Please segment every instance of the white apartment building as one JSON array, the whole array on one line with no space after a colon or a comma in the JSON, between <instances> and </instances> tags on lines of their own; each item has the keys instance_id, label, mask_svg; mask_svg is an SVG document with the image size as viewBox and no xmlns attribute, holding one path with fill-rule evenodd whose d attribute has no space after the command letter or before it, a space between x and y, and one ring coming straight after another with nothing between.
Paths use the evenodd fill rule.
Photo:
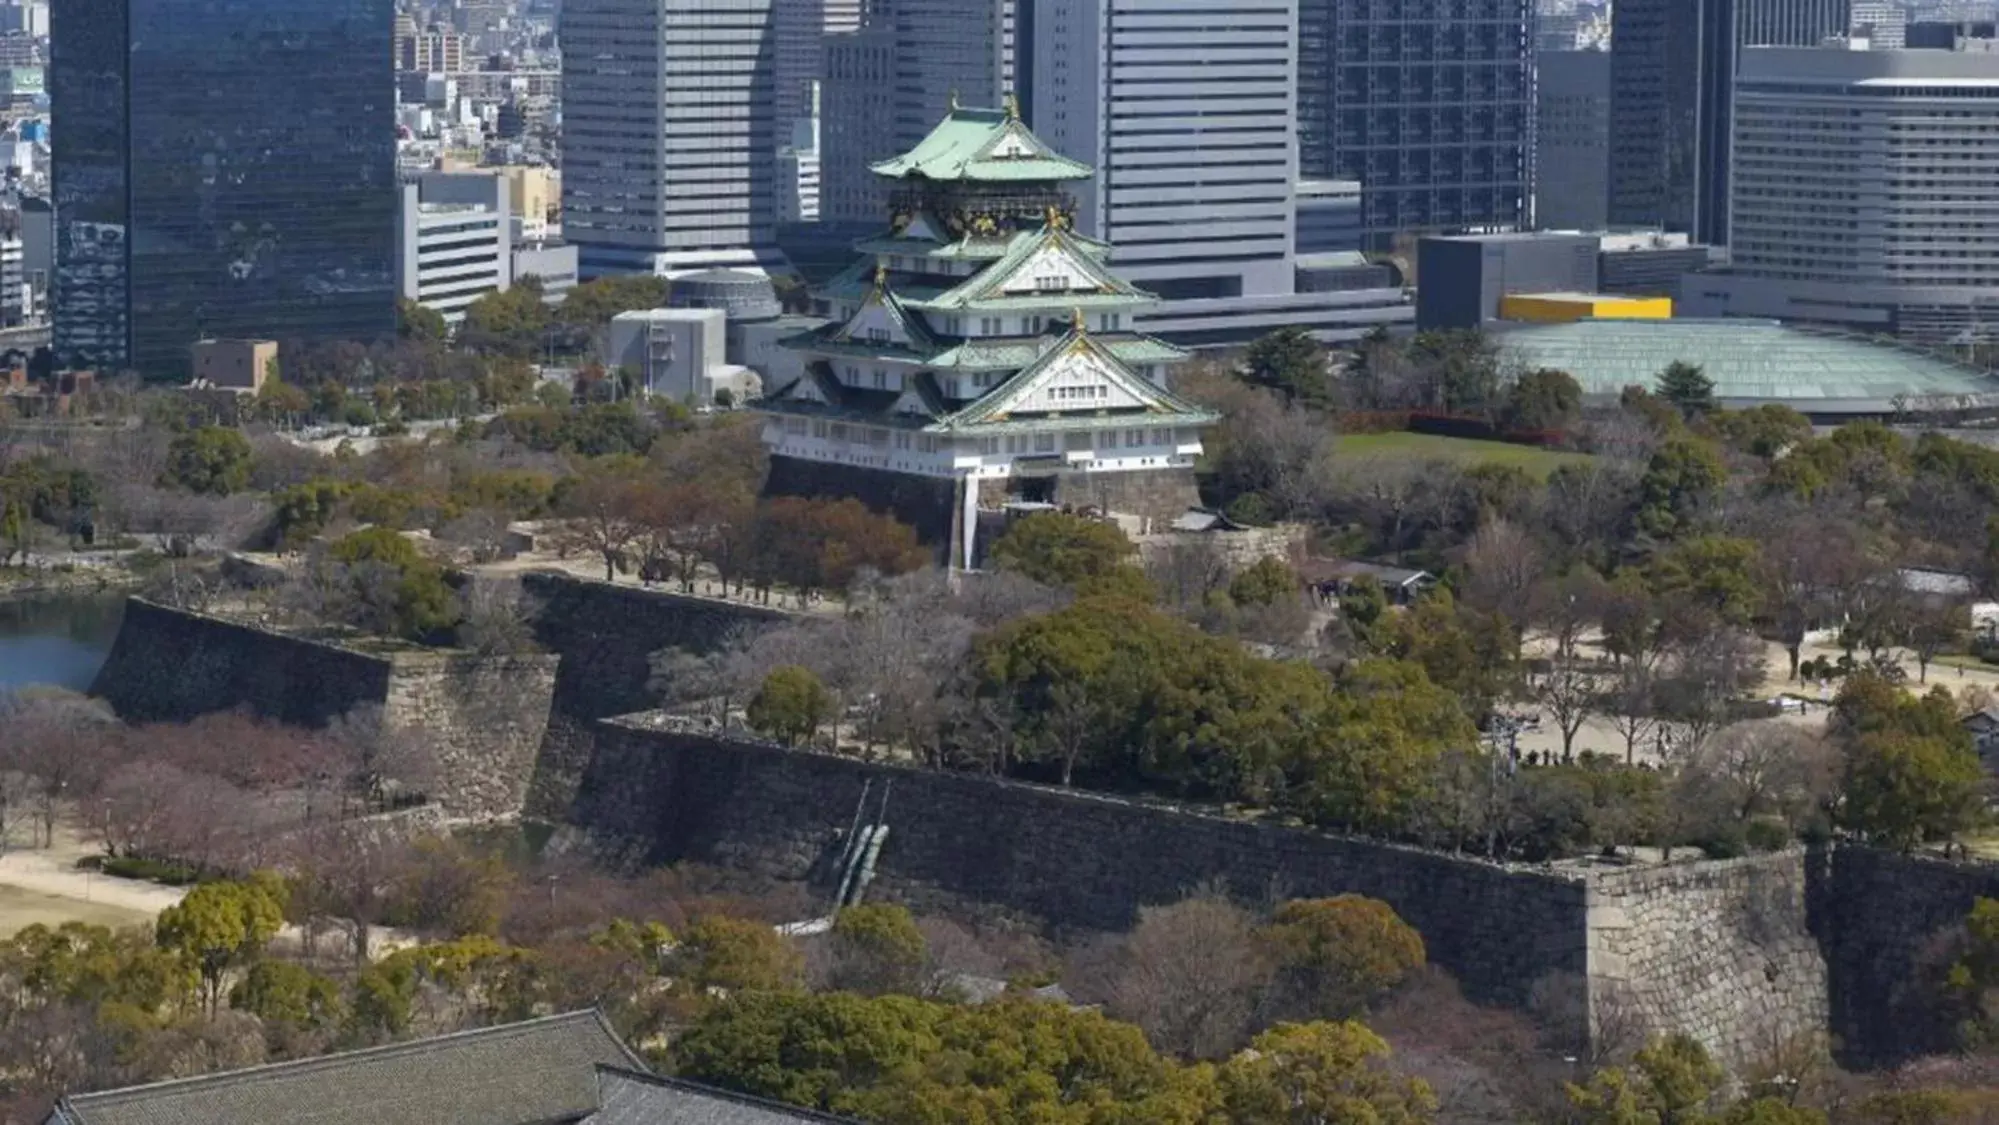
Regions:
<instances>
[{"instance_id":1,"label":"white apartment building","mask_svg":"<svg viewBox=\"0 0 1999 1125\"><path fill-rule=\"evenodd\" d=\"M1684 278L1681 305L1688 314L1768 317L1841 326L1936 346L1999 340L1999 102L1999 55L1985 50L1867 50L1775 47L1744 50L1735 93L1729 268Z\"/></svg>"},{"instance_id":2,"label":"white apartment building","mask_svg":"<svg viewBox=\"0 0 1999 1125\"><path fill-rule=\"evenodd\" d=\"M772 0L569 0L561 10L564 237L578 247L584 277L628 271L669 275L714 266L761 269L782 261L774 247L776 207L774 156L778 140Z\"/></svg>"},{"instance_id":3,"label":"white apartment building","mask_svg":"<svg viewBox=\"0 0 1999 1125\"><path fill-rule=\"evenodd\" d=\"M506 180L498 175L470 176L440 173L403 185L399 210L397 274L399 295L439 312L453 327L464 319L464 309L486 293L507 289L512 283L513 252ZM474 188L490 193L482 200L474 197Z\"/></svg>"}]
</instances>

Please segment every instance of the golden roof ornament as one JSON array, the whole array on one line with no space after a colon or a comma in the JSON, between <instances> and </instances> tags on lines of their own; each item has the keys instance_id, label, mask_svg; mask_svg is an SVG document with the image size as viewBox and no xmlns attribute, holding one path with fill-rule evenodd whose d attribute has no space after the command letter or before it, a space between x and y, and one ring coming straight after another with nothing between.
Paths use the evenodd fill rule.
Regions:
<instances>
[{"instance_id":1,"label":"golden roof ornament","mask_svg":"<svg viewBox=\"0 0 1999 1125\"><path fill-rule=\"evenodd\" d=\"M949 91L948 106L949 111L955 113L961 109L959 94L958 90L954 87Z\"/></svg>"},{"instance_id":2,"label":"golden roof ornament","mask_svg":"<svg viewBox=\"0 0 1999 1125\"><path fill-rule=\"evenodd\" d=\"M1045 226L1050 230L1063 230L1068 228L1068 218L1055 204L1051 204L1046 207Z\"/></svg>"},{"instance_id":3,"label":"golden roof ornament","mask_svg":"<svg viewBox=\"0 0 1999 1125\"><path fill-rule=\"evenodd\" d=\"M885 292L887 287L888 279L888 270L884 261L878 257L874 274L874 288L877 294Z\"/></svg>"},{"instance_id":4,"label":"golden roof ornament","mask_svg":"<svg viewBox=\"0 0 1999 1125\"><path fill-rule=\"evenodd\" d=\"M1072 328L1076 335L1081 336L1087 335L1087 325L1084 311L1079 307L1072 307Z\"/></svg>"},{"instance_id":5,"label":"golden roof ornament","mask_svg":"<svg viewBox=\"0 0 1999 1125\"><path fill-rule=\"evenodd\" d=\"M1003 104L1005 119L1010 122L1018 122L1020 118L1019 105L1016 95L1009 91L1004 97Z\"/></svg>"}]
</instances>

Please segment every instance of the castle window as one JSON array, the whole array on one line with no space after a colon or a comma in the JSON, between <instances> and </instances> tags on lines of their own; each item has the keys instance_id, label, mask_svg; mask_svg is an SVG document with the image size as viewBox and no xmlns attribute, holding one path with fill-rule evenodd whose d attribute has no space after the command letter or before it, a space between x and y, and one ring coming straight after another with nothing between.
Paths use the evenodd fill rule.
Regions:
<instances>
[{"instance_id":1,"label":"castle window","mask_svg":"<svg viewBox=\"0 0 1999 1125\"><path fill-rule=\"evenodd\" d=\"M787 435L802 436L807 432L807 421L802 418L787 418L784 423L784 429Z\"/></svg>"},{"instance_id":2,"label":"castle window","mask_svg":"<svg viewBox=\"0 0 1999 1125\"><path fill-rule=\"evenodd\" d=\"M1039 433L1034 436L1035 451L1040 452L1054 452L1056 447L1056 436L1052 433Z\"/></svg>"},{"instance_id":3,"label":"castle window","mask_svg":"<svg viewBox=\"0 0 1999 1125\"><path fill-rule=\"evenodd\" d=\"M906 432L897 432L895 439L896 448L905 451L911 448L911 435Z\"/></svg>"},{"instance_id":4,"label":"castle window","mask_svg":"<svg viewBox=\"0 0 1999 1125\"><path fill-rule=\"evenodd\" d=\"M1000 439L997 437L986 437L981 440L981 449L983 454L997 454L1000 450Z\"/></svg>"},{"instance_id":5,"label":"castle window","mask_svg":"<svg viewBox=\"0 0 1999 1125\"><path fill-rule=\"evenodd\" d=\"M848 440L848 427L844 424L836 423L831 426L831 440L842 442Z\"/></svg>"},{"instance_id":6,"label":"castle window","mask_svg":"<svg viewBox=\"0 0 1999 1125\"><path fill-rule=\"evenodd\" d=\"M883 369L877 368L872 373L873 388L878 389L886 389L887 385L887 377L886 373Z\"/></svg>"},{"instance_id":7,"label":"castle window","mask_svg":"<svg viewBox=\"0 0 1999 1125\"><path fill-rule=\"evenodd\" d=\"M812 423L812 433L814 437L823 439L829 437L829 427L827 422L823 420L814 420Z\"/></svg>"},{"instance_id":8,"label":"castle window","mask_svg":"<svg viewBox=\"0 0 1999 1125\"><path fill-rule=\"evenodd\" d=\"M1126 447L1143 447L1146 443L1146 435L1144 429L1135 429L1126 431Z\"/></svg>"},{"instance_id":9,"label":"castle window","mask_svg":"<svg viewBox=\"0 0 1999 1125\"><path fill-rule=\"evenodd\" d=\"M1044 292L1057 291L1066 291L1069 287L1068 279L1058 274L1036 276L1035 281L1036 289Z\"/></svg>"},{"instance_id":10,"label":"castle window","mask_svg":"<svg viewBox=\"0 0 1999 1125\"><path fill-rule=\"evenodd\" d=\"M885 328L878 326L871 326L866 329L865 336L869 341L878 343L887 342L890 338L890 334Z\"/></svg>"}]
</instances>

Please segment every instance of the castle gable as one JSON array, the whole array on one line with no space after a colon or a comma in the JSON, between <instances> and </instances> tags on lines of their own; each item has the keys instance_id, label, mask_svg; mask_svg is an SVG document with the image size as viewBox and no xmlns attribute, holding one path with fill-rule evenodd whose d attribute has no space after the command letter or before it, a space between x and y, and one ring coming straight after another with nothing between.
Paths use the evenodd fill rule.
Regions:
<instances>
[{"instance_id":1,"label":"castle gable","mask_svg":"<svg viewBox=\"0 0 1999 1125\"><path fill-rule=\"evenodd\" d=\"M1101 270L1082 255L1057 240L1050 240L1017 265L1011 268L996 284L997 293L1009 296L1043 293L1084 292L1095 293L1105 291L1107 279Z\"/></svg>"}]
</instances>

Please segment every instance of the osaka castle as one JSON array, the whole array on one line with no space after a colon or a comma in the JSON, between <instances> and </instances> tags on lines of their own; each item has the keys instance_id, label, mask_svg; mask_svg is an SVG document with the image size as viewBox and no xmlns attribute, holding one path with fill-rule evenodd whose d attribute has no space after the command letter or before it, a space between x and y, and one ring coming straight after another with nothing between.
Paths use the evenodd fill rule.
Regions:
<instances>
[{"instance_id":1,"label":"osaka castle","mask_svg":"<svg viewBox=\"0 0 1999 1125\"><path fill-rule=\"evenodd\" d=\"M890 183L888 229L855 244L861 259L814 293L830 322L784 342L803 360L803 374L760 400L775 491L856 496L913 524L930 540L948 542L957 565L973 566L978 512L1020 500L1127 513L1152 521L1170 520L1195 502L1192 468L1202 449L1200 431L1217 416L1169 391L1166 374L1187 353L1133 329L1134 314L1156 301L1109 268L1110 246L1072 230L1074 202L1065 185L1090 178L1093 169L1052 151L1025 126L1010 99L1005 109L953 108L911 152L871 166Z\"/></svg>"}]
</instances>

